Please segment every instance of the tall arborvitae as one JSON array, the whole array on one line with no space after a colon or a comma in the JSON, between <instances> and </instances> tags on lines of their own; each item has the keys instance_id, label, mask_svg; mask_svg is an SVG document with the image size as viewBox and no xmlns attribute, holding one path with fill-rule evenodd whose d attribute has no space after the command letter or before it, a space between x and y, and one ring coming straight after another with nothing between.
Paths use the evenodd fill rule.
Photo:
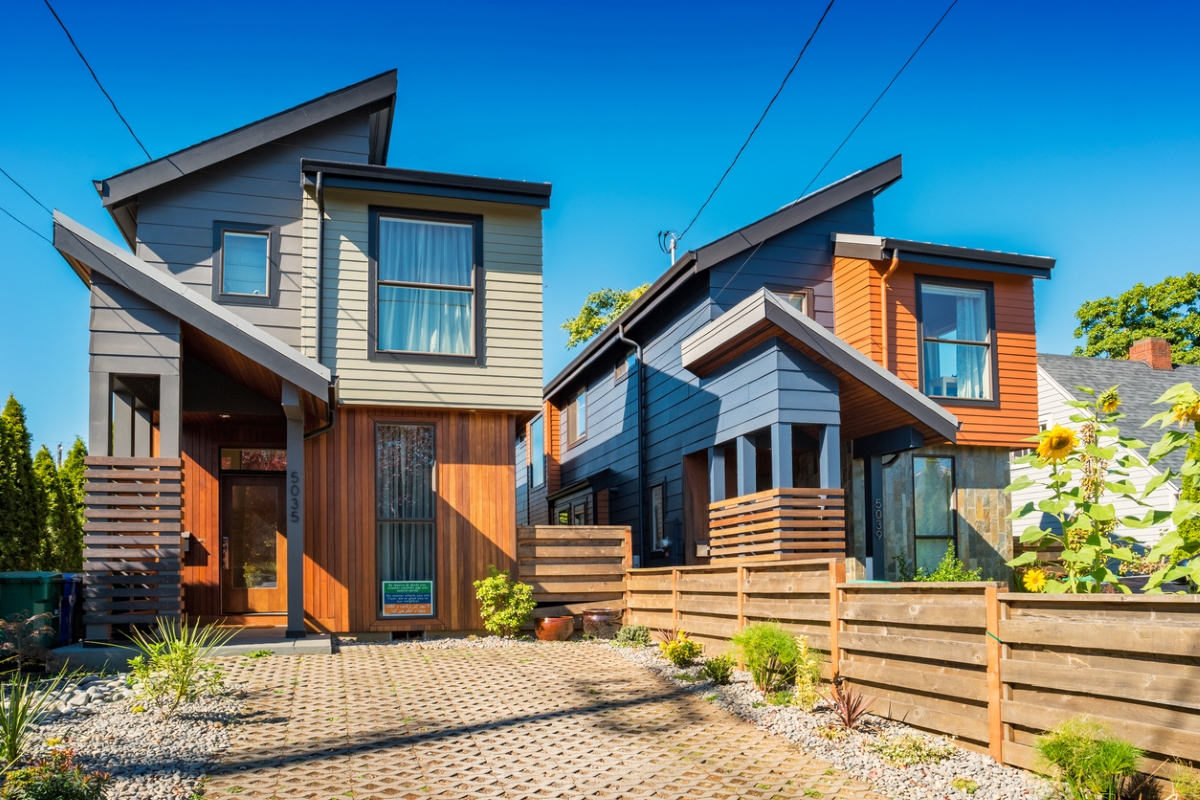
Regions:
<instances>
[{"instance_id":1,"label":"tall arborvitae","mask_svg":"<svg viewBox=\"0 0 1200 800\"><path fill-rule=\"evenodd\" d=\"M43 445L34 457L33 466L40 495L40 504L43 512L42 523L42 532L34 565L37 570L61 570L59 563L59 542L63 539L64 529L69 526L69 517L70 511L63 493L56 464L47 447Z\"/></svg>"},{"instance_id":2,"label":"tall arborvitae","mask_svg":"<svg viewBox=\"0 0 1200 800\"><path fill-rule=\"evenodd\" d=\"M68 571L81 571L83 564L83 552L85 461L88 454L87 447L81 438L76 438L58 473L59 479L66 505L70 511L70 527L63 530L70 533L61 542L60 556L62 561L57 568Z\"/></svg>"},{"instance_id":3,"label":"tall arborvitae","mask_svg":"<svg viewBox=\"0 0 1200 800\"><path fill-rule=\"evenodd\" d=\"M41 494L33 467L33 461L30 450L31 437L26 426L24 409L12 394L0 416L3 432L0 436L0 570L31 570L37 565L42 526Z\"/></svg>"}]
</instances>

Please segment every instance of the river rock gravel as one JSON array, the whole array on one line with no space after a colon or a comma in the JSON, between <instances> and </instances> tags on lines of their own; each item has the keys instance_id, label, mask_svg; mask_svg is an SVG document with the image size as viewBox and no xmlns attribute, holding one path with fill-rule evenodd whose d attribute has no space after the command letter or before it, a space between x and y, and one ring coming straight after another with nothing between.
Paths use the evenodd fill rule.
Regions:
<instances>
[{"instance_id":1,"label":"river rock gravel","mask_svg":"<svg viewBox=\"0 0 1200 800\"><path fill-rule=\"evenodd\" d=\"M698 680L699 665L681 670L662 658L655 647L617 649L628 659L659 674L676 685L696 693L755 724L761 729L785 738L836 767L872 784L875 791L895 800L1022 800L1047 800L1056 796L1052 787L1040 777L1018 769L1001 766L988 756L955 746L953 755L941 761L904 767L891 765L867 746L878 738L903 734L916 734L942 745L954 742L918 731L904 724L871 716L864 732L852 732L833 740L820 736L817 731L833 722L833 714L823 702L811 714L793 706L774 706L767 703L763 693L753 687L748 673L736 671L731 685L719 686L707 680ZM977 788L971 793L952 785L956 778L974 782Z\"/></svg>"}]
</instances>

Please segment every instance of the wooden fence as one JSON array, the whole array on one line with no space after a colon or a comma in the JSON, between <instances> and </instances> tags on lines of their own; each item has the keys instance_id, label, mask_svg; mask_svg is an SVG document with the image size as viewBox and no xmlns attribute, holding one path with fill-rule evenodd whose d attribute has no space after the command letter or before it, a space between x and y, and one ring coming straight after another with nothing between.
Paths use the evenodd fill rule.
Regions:
<instances>
[{"instance_id":1,"label":"wooden fence","mask_svg":"<svg viewBox=\"0 0 1200 800\"><path fill-rule=\"evenodd\" d=\"M1148 753L1142 770L1169 778L1175 759L1200 766L1200 596L1136 595L1051 596L1007 592L1001 583L846 583L841 560L829 560L630 570L627 579L627 623L687 631L705 644L709 654L728 650L728 638L747 623L771 619L808 638L810 645L830 655L829 665L872 700L871 713L935 733L953 736L965 747L988 753L1000 763L1035 768L1032 745L1037 735L1070 717L1087 713Z\"/></svg>"},{"instance_id":2,"label":"wooden fence","mask_svg":"<svg viewBox=\"0 0 1200 800\"><path fill-rule=\"evenodd\" d=\"M632 537L630 527L607 526L522 526L517 528L518 579L533 586L535 600L538 604L534 617L574 615L579 618L586 607L599 607L621 609L625 607L625 573L632 565Z\"/></svg>"},{"instance_id":3,"label":"wooden fence","mask_svg":"<svg viewBox=\"0 0 1200 800\"><path fill-rule=\"evenodd\" d=\"M182 460L169 458L89 457L85 459L84 616L88 639L109 638L111 625L153 623L162 615L178 615L181 611L181 514Z\"/></svg>"},{"instance_id":4,"label":"wooden fence","mask_svg":"<svg viewBox=\"0 0 1200 800\"><path fill-rule=\"evenodd\" d=\"M845 552L845 527L844 492L841 488L819 489L778 488L713 503L709 506L710 531L709 556L713 561L737 558L739 562L823 559Z\"/></svg>"}]
</instances>

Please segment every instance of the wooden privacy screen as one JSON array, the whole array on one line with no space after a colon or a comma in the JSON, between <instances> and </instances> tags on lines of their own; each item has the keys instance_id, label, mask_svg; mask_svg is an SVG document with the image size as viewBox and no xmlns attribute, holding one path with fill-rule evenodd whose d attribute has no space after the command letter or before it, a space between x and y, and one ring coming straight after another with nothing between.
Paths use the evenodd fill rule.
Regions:
<instances>
[{"instance_id":1,"label":"wooden privacy screen","mask_svg":"<svg viewBox=\"0 0 1200 800\"><path fill-rule=\"evenodd\" d=\"M842 489L779 488L712 503L709 507L710 531L709 556L713 561L736 558L741 562L824 559L846 552L844 494Z\"/></svg>"},{"instance_id":2,"label":"wooden privacy screen","mask_svg":"<svg viewBox=\"0 0 1200 800\"><path fill-rule=\"evenodd\" d=\"M181 510L182 460L174 458L89 457L85 459L84 624L90 626L151 623L163 615L178 616L181 611ZM107 632L92 628L88 637L107 636Z\"/></svg>"},{"instance_id":3,"label":"wooden privacy screen","mask_svg":"<svg viewBox=\"0 0 1200 800\"><path fill-rule=\"evenodd\" d=\"M518 577L521 581L532 585L538 606L534 617L574 615L579 618L586 607L599 607L621 609L625 607L625 573L632 564L632 540L630 527L609 526L522 526L517 528Z\"/></svg>"}]
</instances>

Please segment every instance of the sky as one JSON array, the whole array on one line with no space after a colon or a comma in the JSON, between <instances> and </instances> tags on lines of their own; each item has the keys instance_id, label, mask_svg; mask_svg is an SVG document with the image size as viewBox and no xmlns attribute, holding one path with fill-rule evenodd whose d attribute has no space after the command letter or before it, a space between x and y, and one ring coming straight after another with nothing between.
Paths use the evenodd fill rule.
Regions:
<instances>
[{"instance_id":1,"label":"sky","mask_svg":"<svg viewBox=\"0 0 1200 800\"><path fill-rule=\"evenodd\" d=\"M560 325L594 289L652 282L670 263L657 244L658 230L685 228L740 146L825 8L825 0L784 3L372 3L90 2L55 0L56 8L142 142L157 157L393 67L399 70L399 92L389 158L392 166L554 183L551 207L544 215L545 377L553 377L570 359ZM905 178L876 199L876 233L887 236L1056 257L1053 279L1036 283L1039 350L1069 354L1079 303L1200 268L1200 250L1192 240L1200 207L1200 50L1193 45L1200 4L962 0L816 183L817 187L902 152ZM679 248L696 248L795 199L943 12L949 0L838 0L755 139ZM7 0L0 9L7 36L0 63L0 164L39 199L117 242L122 241L90 184L146 160L41 1ZM0 394L14 393L26 407L35 443L53 446L87 433L88 291L47 243L0 214ZM49 237L50 216L0 176L0 205Z\"/></svg>"}]
</instances>

